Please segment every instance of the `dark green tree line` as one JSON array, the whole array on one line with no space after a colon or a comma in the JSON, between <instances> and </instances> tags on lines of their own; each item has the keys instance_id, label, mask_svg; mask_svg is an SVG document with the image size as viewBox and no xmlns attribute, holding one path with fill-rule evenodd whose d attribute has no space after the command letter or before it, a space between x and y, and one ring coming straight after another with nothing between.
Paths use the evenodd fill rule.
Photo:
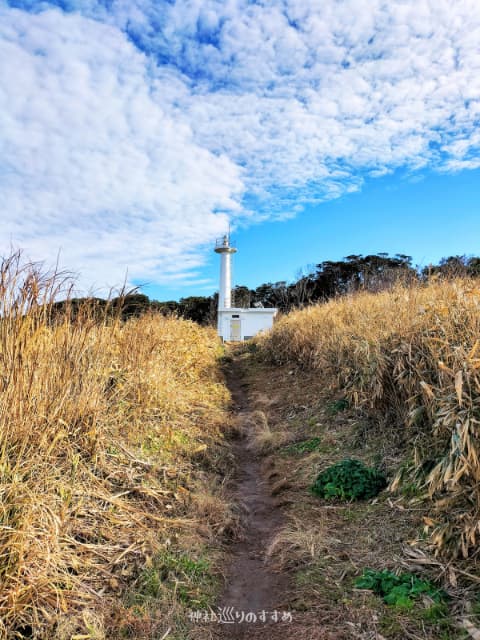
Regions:
<instances>
[{"instance_id":1,"label":"dark green tree line","mask_svg":"<svg viewBox=\"0 0 480 640\"><path fill-rule=\"evenodd\" d=\"M441 259L437 265L430 265L421 269L412 266L412 258L404 254L389 256L386 252L364 256L352 254L339 261L324 261L313 266L305 273L300 273L295 281L289 283L285 281L263 283L254 289L239 284L232 290L232 304L239 308L261 307L276 308L284 312L357 291L364 290L377 292L392 286L398 281L409 283L417 281L424 282L431 278L480 277L480 257L452 256ZM100 316L106 312L119 315L125 320L153 310L166 315L172 314L205 325L215 325L219 293L208 296L193 296L167 301L150 300L145 294L134 292L108 301L100 298L72 299L68 303L72 313L77 313L86 300L91 309ZM66 302L60 302L56 305L59 311L65 308Z\"/></svg>"}]
</instances>

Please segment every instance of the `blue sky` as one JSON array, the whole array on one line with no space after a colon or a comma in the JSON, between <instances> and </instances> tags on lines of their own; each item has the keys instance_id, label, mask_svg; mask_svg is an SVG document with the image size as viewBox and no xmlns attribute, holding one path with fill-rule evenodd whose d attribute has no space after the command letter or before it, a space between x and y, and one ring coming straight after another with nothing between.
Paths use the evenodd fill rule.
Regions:
<instances>
[{"instance_id":1,"label":"blue sky","mask_svg":"<svg viewBox=\"0 0 480 640\"><path fill-rule=\"evenodd\" d=\"M449 255L480 255L480 170L469 170L451 174L423 173L414 177L397 174L368 180L360 191L307 208L300 216L284 221L263 223L250 228L238 230L233 237L239 251L234 257L233 275L235 283L254 287L267 281L294 280L300 268L306 269L324 260L337 260L351 254L366 254L385 251L391 254L402 253L412 256L414 265L425 266ZM195 286L186 288L150 286L144 287L146 294L161 299L170 299L188 295L210 295L215 287L206 284L203 290ZM218 256L212 252L204 273L215 282L218 278Z\"/></svg>"},{"instance_id":2,"label":"blue sky","mask_svg":"<svg viewBox=\"0 0 480 640\"><path fill-rule=\"evenodd\" d=\"M128 278L130 284L149 282L146 292L159 299L210 293L217 287L217 265L210 245L231 223L239 249L235 264L235 282L254 286L268 280L293 279L298 268L326 259L338 259L350 253L405 252L423 264L449 254L480 253L478 204L480 165L480 6L477 0L370 0L326 0L320 4L295 0L0 0L0 195L2 202L1 253L19 246L28 258L60 265L78 275L78 290L100 293Z\"/></svg>"}]
</instances>

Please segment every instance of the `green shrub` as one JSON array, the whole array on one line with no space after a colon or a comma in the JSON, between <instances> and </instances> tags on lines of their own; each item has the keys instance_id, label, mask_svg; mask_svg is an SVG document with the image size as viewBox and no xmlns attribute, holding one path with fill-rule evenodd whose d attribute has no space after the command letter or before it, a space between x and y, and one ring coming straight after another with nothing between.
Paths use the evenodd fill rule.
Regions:
<instances>
[{"instance_id":1,"label":"green shrub","mask_svg":"<svg viewBox=\"0 0 480 640\"><path fill-rule=\"evenodd\" d=\"M298 454L309 453L314 451L318 449L321 444L321 438L315 437L310 439L295 443L285 447L284 452L288 454Z\"/></svg>"},{"instance_id":2,"label":"green shrub","mask_svg":"<svg viewBox=\"0 0 480 640\"><path fill-rule=\"evenodd\" d=\"M402 573L397 575L388 570L377 571L370 569L365 569L361 577L357 578L355 582L355 588L370 590L382 597L385 603L398 608L407 609L413 608L415 600L425 596L431 601L431 606L427 608L430 613L429 618L433 619L446 615L446 595L444 591L433 585L430 581L421 579L410 573Z\"/></svg>"},{"instance_id":3,"label":"green shrub","mask_svg":"<svg viewBox=\"0 0 480 640\"><path fill-rule=\"evenodd\" d=\"M347 501L351 500L368 499L377 495L386 485L386 478L379 470L368 467L360 461L352 459L346 459L328 468L319 474L311 489L314 494L327 499L339 498Z\"/></svg>"},{"instance_id":4,"label":"green shrub","mask_svg":"<svg viewBox=\"0 0 480 640\"><path fill-rule=\"evenodd\" d=\"M346 398L342 398L338 400L331 402L327 404L326 411L328 415L333 416L349 408L349 403Z\"/></svg>"}]
</instances>

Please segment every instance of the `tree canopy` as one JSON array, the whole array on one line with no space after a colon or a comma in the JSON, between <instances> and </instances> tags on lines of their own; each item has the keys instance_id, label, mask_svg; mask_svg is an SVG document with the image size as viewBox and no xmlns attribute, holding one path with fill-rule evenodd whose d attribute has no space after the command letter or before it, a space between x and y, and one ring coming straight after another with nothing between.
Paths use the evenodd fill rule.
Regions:
<instances>
[{"instance_id":1,"label":"tree canopy","mask_svg":"<svg viewBox=\"0 0 480 640\"><path fill-rule=\"evenodd\" d=\"M421 269L412 266L412 258L404 254L395 254L379 253L364 256L352 254L339 261L323 261L313 266L305 273L300 272L296 280L292 282L281 281L262 283L254 289L238 284L232 291L232 306L245 308L256 307L276 308L285 312L360 290L379 291L390 287L397 282L425 281L430 278L475 277L480 276L480 257L470 256L452 256L441 259L437 265L430 265ZM215 325L219 293L208 296L189 296L176 301L163 301L151 300L144 294L134 292L108 301L98 298L73 299L67 303L74 314L86 303L96 313L119 313L124 321L148 311L155 311L166 315L173 314L203 325ZM56 303L58 310L64 309L67 302Z\"/></svg>"}]
</instances>

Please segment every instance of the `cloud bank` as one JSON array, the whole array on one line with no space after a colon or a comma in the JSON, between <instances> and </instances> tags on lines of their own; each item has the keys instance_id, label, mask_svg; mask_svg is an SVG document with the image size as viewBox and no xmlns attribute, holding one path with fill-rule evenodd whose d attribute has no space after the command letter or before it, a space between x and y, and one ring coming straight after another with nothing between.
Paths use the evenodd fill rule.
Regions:
<instances>
[{"instance_id":1,"label":"cloud bank","mask_svg":"<svg viewBox=\"0 0 480 640\"><path fill-rule=\"evenodd\" d=\"M62 263L82 273L82 282L101 286L121 281L128 267L130 278L163 283L193 278L206 253L201 248L224 229L228 218L238 222L294 215L305 202L326 200L361 187L363 177L382 175L398 168L452 171L480 167L480 5L474 0L454 2L418 0L377 1L327 0L318 6L298 0L251 2L243 0L178 0L174 2L135 0L41 2L14 0L0 5L0 184L5 240L26 248L33 258L50 258L61 249Z\"/></svg>"}]
</instances>

